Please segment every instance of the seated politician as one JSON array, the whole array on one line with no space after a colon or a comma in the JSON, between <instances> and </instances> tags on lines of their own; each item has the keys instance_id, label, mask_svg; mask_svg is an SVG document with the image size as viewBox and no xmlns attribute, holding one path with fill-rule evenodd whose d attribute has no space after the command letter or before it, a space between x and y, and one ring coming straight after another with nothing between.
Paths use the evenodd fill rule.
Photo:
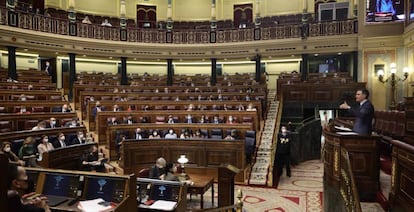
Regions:
<instances>
[{"instance_id":1,"label":"seated politician","mask_svg":"<svg viewBox=\"0 0 414 212\"><path fill-rule=\"evenodd\" d=\"M47 197L40 197L30 198L35 193L32 193L33 189L33 183L29 179L26 173L26 170L21 166L17 166L13 164L8 164L8 170L6 170L6 177L8 189L7 194L8 207L8 211L19 212L24 212L28 211L33 212L49 212L51 211L47 203Z\"/></svg>"},{"instance_id":2,"label":"seated politician","mask_svg":"<svg viewBox=\"0 0 414 212\"><path fill-rule=\"evenodd\" d=\"M156 160L156 164L151 167L150 170L149 174L149 178L154 179L164 180L165 176L165 174L166 160L163 158L161 157Z\"/></svg>"}]
</instances>

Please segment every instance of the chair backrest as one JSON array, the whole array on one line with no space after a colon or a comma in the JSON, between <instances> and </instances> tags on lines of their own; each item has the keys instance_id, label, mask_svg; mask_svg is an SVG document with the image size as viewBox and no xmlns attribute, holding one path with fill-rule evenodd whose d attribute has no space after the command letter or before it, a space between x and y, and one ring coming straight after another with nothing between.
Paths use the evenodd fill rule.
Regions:
<instances>
[{"instance_id":1,"label":"chair backrest","mask_svg":"<svg viewBox=\"0 0 414 212\"><path fill-rule=\"evenodd\" d=\"M24 123L24 130L30 130L35 126L36 126L39 121L37 120L26 120Z\"/></svg>"},{"instance_id":2,"label":"chair backrest","mask_svg":"<svg viewBox=\"0 0 414 212\"><path fill-rule=\"evenodd\" d=\"M138 173L137 177L142 178L149 178L150 169L148 168L145 168L141 169Z\"/></svg>"}]
</instances>

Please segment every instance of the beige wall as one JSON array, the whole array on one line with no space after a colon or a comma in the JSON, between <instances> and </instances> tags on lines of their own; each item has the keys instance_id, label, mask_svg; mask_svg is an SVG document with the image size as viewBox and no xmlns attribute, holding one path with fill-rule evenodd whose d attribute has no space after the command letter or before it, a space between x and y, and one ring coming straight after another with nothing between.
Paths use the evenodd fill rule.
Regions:
<instances>
[{"instance_id":1,"label":"beige wall","mask_svg":"<svg viewBox=\"0 0 414 212\"><path fill-rule=\"evenodd\" d=\"M173 20L210 20L211 12L211 0L173 0ZM115 17L119 17L120 0L75 0L75 10L81 12L92 14L96 14ZM276 0L260 0L260 11L261 17L297 13L301 13L303 8L303 0L292 0L288 1ZM126 17L136 19L136 4L153 5L157 6L157 20L166 20L167 6L167 0L125 0L126 6ZM256 0L216 0L216 16L218 20L233 19L233 4L244 4L249 3L253 4L253 16L255 16L255 12ZM45 6L48 7L67 9L69 0L45 0ZM308 0L308 12L314 12L314 0Z\"/></svg>"},{"instance_id":2,"label":"beige wall","mask_svg":"<svg viewBox=\"0 0 414 212\"><path fill-rule=\"evenodd\" d=\"M19 70L38 69L38 55L27 55L19 53L16 53L16 69ZM0 52L1 67L4 68L8 68L8 54L3 52Z\"/></svg>"}]
</instances>

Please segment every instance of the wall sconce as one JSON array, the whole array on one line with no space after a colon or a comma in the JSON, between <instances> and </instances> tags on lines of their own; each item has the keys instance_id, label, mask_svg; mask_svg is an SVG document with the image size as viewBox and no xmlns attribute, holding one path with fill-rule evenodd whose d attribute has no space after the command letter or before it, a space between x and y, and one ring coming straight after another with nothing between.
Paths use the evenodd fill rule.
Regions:
<instances>
[{"instance_id":1,"label":"wall sconce","mask_svg":"<svg viewBox=\"0 0 414 212\"><path fill-rule=\"evenodd\" d=\"M401 77L397 76L397 67L395 63L391 63L390 66L390 73L391 75L387 78L385 79L384 77L385 73L383 69L377 70L377 72L378 80L383 83L385 83L390 82L391 88L391 98L390 109L395 109L396 107L395 99L396 83L405 81L408 77L410 69L408 67L404 67L403 70L403 77Z\"/></svg>"},{"instance_id":2,"label":"wall sconce","mask_svg":"<svg viewBox=\"0 0 414 212\"><path fill-rule=\"evenodd\" d=\"M184 168L185 164L189 162L188 157L187 159L185 155L180 155L180 159L179 157L177 161L180 165L181 167L181 176L179 177L186 179L188 179L188 175L185 173L185 169Z\"/></svg>"}]
</instances>

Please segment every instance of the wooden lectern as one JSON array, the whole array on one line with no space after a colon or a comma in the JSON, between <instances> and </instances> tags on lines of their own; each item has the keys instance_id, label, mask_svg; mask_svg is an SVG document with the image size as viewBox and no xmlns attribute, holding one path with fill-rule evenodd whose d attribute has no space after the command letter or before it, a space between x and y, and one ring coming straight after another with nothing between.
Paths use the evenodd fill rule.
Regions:
<instances>
[{"instance_id":1,"label":"wooden lectern","mask_svg":"<svg viewBox=\"0 0 414 212\"><path fill-rule=\"evenodd\" d=\"M218 169L218 207L223 207L225 206L234 205L234 178L237 173L239 173L240 169L232 165L228 164L229 165L220 166Z\"/></svg>"},{"instance_id":2,"label":"wooden lectern","mask_svg":"<svg viewBox=\"0 0 414 212\"><path fill-rule=\"evenodd\" d=\"M377 141L381 138L375 135L369 136L353 135L349 133L342 134L332 131L324 130L323 133L325 137L324 152L324 186L324 190L330 188L339 188L341 181L341 172L343 168L340 160L341 150L344 149L348 152L355 182L359 195L361 201L371 201L375 200L376 194L379 190L379 173L380 161Z\"/></svg>"}]
</instances>

